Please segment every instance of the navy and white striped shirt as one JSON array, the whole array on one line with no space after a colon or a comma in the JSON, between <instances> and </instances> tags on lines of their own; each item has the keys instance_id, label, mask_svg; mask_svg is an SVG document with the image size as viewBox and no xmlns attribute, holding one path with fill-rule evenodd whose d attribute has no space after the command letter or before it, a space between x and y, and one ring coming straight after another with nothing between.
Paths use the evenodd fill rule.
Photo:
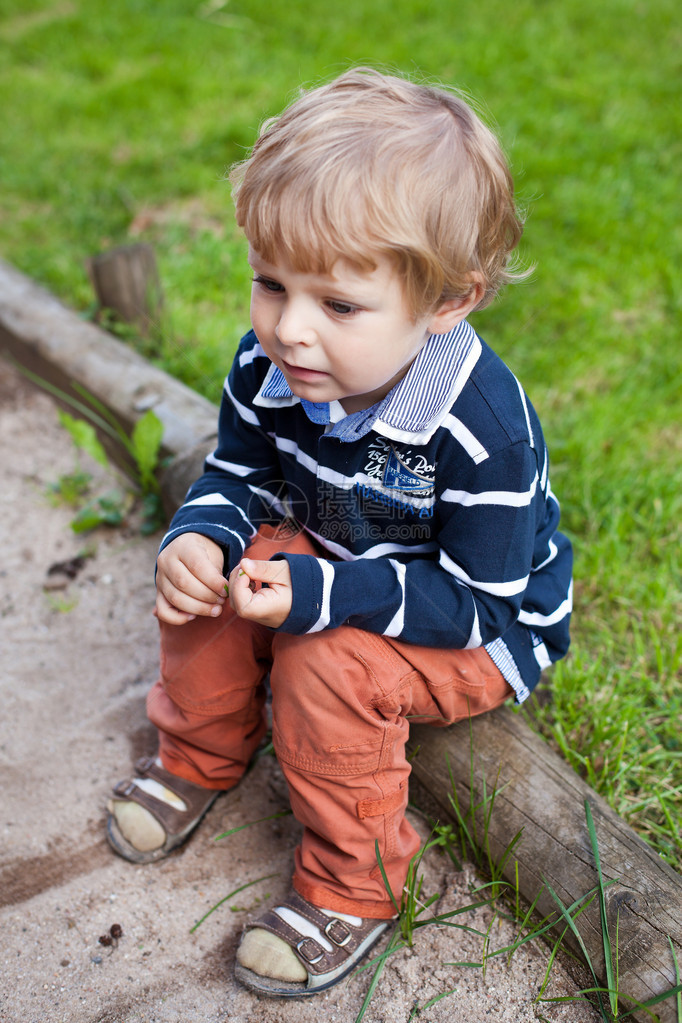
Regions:
<instances>
[{"instance_id":1,"label":"navy and white striped shirt","mask_svg":"<svg viewBox=\"0 0 682 1023\"><path fill-rule=\"evenodd\" d=\"M550 488L547 454L538 418L513 374L464 320L447 335L431 335L404 377L376 406L347 416L339 402L312 404L293 395L280 371L269 361L252 331L243 339L226 383L220 413L218 445L173 521L161 547L188 530L209 536L224 548L226 572L237 563L260 524L292 514L320 545L321 556L286 554L292 574L293 606L280 630L303 635L346 624L428 647L469 648L484 646L521 701L527 697L545 667L567 653L571 604L572 547L558 530L559 506Z\"/></svg>"}]
</instances>

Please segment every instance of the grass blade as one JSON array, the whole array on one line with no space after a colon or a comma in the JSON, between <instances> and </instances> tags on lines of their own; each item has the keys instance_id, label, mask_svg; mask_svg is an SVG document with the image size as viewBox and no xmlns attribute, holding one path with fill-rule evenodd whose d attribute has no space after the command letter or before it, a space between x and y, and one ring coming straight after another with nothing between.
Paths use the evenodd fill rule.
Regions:
<instances>
[{"instance_id":1,"label":"grass blade","mask_svg":"<svg viewBox=\"0 0 682 1023\"><path fill-rule=\"evenodd\" d=\"M609 995L610 1005L614 1018L618 1018L618 998L617 983L613 967L613 953L608 928L604 882L601 867L596 831L589 802L586 798L584 804L588 830L598 876L598 894L607 985Z\"/></svg>"},{"instance_id":2,"label":"grass blade","mask_svg":"<svg viewBox=\"0 0 682 1023\"><path fill-rule=\"evenodd\" d=\"M231 892L212 907L196 922L190 930L190 934L195 932L202 923L216 910L227 901L237 894L254 885L277 876L277 872L246 883Z\"/></svg>"},{"instance_id":3,"label":"grass blade","mask_svg":"<svg viewBox=\"0 0 682 1023\"><path fill-rule=\"evenodd\" d=\"M677 983L677 986L681 988L676 997L678 1023L682 1023L682 990L679 964L673 943L670 937L668 935L668 941L670 945L672 955L675 968L675 975Z\"/></svg>"},{"instance_id":4,"label":"grass blade","mask_svg":"<svg viewBox=\"0 0 682 1023\"><path fill-rule=\"evenodd\" d=\"M397 923L392 934L387 948L384 953L375 960L360 969L366 969L375 962L377 963L373 976L357 1017L354 1023L361 1023L366 1011L370 1004L386 962L389 955L404 944L397 941L399 934Z\"/></svg>"},{"instance_id":5,"label":"grass blade","mask_svg":"<svg viewBox=\"0 0 682 1023\"><path fill-rule=\"evenodd\" d=\"M375 840L375 851L382 878L388 894L398 914L400 912L400 908L393 893L388 880L380 853L378 840Z\"/></svg>"},{"instance_id":6,"label":"grass blade","mask_svg":"<svg viewBox=\"0 0 682 1023\"><path fill-rule=\"evenodd\" d=\"M282 817L291 815L292 813L291 809L286 809L273 814L247 823L233 828L217 836L215 836L214 841L218 841L228 837L240 831L255 825Z\"/></svg>"},{"instance_id":7,"label":"grass blade","mask_svg":"<svg viewBox=\"0 0 682 1023\"><path fill-rule=\"evenodd\" d=\"M659 1018L657 1014L650 1011L651 1007L677 994L682 991L682 983L644 1002L643 1003L619 992L619 997L626 998L633 1003L632 1008L617 1017L617 1023L620 1023L635 1012L644 1012L653 1020L657 1022ZM599 998L603 993L608 993L606 988L597 985L597 987L581 989L576 996L565 996L542 999L543 1002L557 1002L580 1001L579 995L597 994ZM613 1018L603 1017L609 1023L613 1023Z\"/></svg>"},{"instance_id":8,"label":"grass blade","mask_svg":"<svg viewBox=\"0 0 682 1023\"><path fill-rule=\"evenodd\" d=\"M678 983L674 987L651 998L641 1003L634 999L624 996L633 1002L633 1007L626 1012L621 1014L619 1021L631 1016L634 1012L643 1010L657 1020L658 1016L650 1012L650 1008L667 999L676 996L679 1009L682 992L682 983ZM678 1020L682 1019L678 1010Z\"/></svg>"},{"instance_id":9,"label":"grass blade","mask_svg":"<svg viewBox=\"0 0 682 1023\"><path fill-rule=\"evenodd\" d=\"M554 944L552 948L550 956L540 988L539 992L535 1000L536 1002L541 1001L549 981L551 970L568 928L565 928Z\"/></svg>"},{"instance_id":10,"label":"grass blade","mask_svg":"<svg viewBox=\"0 0 682 1023\"><path fill-rule=\"evenodd\" d=\"M444 998L448 997L457 992L457 987L443 992L431 998L421 1007L415 1004L410 1014L408 1022L413 1019L423 1011L425 1011Z\"/></svg>"},{"instance_id":11,"label":"grass blade","mask_svg":"<svg viewBox=\"0 0 682 1023\"><path fill-rule=\"evenodd\" d=\"M87 419L98 427L113 439L121 439L119 432L89 406L80 401L47 380L23 366L15 362L15 365L19 371L38 386L83 415ZM92 396L86 391L86 395L90 401ZM79 389L80 385L74 384L74 389Z\"/></svg>"},{"instance_id":12,"label":"grass blade","mask_svg":"<svg viewBox=\"0 0 682 1023\"><path fill-rule=\"evenodd\" d=\"M562 917L570 928L580 947L586 963L589 968L595 983L595 989L598 988L599 983L586 947L582 937L569 910L564 905L555 891L547 881L543 879L547 889L557 906ZM599 988L597 992L602 1019L607 1023L609 1023L604 1008Z\"/></svg>"}]
</instances>

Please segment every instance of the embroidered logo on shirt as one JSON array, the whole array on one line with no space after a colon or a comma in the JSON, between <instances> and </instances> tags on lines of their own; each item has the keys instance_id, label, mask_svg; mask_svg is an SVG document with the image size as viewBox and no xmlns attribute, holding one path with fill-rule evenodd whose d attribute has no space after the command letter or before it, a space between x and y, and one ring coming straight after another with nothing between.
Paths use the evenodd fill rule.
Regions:
<instances>
[{"instance_id":1,"label":"embroidered logo on shirt","mask_svg":"<svg viewBox=\"0 0 682 1023\"><path fill-rule=\"evenodd\" d=\"M382 438L375 438L369 445L364 470L367 476L381 484L388 490L397 490L415 496L432 496L434 491L435 475L435 465L430 463L421 451L415 452L411 449L402 450Z\"/></svg>"},{"instance_id":2,"label":"embroidered logo on shirt","mask_svg":"<svg viewBox=\"0 0 682 1023\"><path fill-rule=\"evenodd\" d=\"M429 463L423 452L410 449L400 449L383 438L375 438L369 444L364 472L374 486L357 482L353 488L366 499L377 502L384 507L389 506L424 517L430 517L433 513L432 503L435 487L435 465Z\"/></svg>"},{"instance_id":3,"label":"embroidered logo on shirt","mask_svg":"<svg viewBox=\"0 0 682 1023\"><path fill-rule=\"evenodd\" d=\"M418 496L428 496L433 493L435 479L434 475L427 476L420 473L415 465L414 469L406 463L405 457L410 458L411 452L401 458L395 447L392 445L388 455L383 475L383 483L386 488L398 490ZM429 465L423 455L419 455L418 468L424 471L429 469L434 471L435 467Z\"/></svg>"}]
</instances>

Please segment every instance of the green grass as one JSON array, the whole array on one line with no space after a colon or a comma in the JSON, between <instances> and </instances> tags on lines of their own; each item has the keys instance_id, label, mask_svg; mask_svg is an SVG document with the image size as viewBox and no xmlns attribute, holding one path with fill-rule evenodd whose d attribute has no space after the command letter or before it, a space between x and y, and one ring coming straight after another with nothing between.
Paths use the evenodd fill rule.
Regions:
<instances>
[{"instance_id":1,"label":"green grass","mask_svg":"<svg viewBox=\"0 0 682 1023\"><path fill-rule=\"evenodd\" d=\"M537 707L533 718L573 764L671 862L680 865L681 794L682 614L682 361L679 272L682 256L679 208L682 137L679 97L682 25L675 0L520 0L515 5L489 0L472 5L416 0L349 1L340 8L296 0L264 6L253 0L120 0L0 0L0 254L84 313L93 303L83 261L103 248L137 239L155 244L166 298L166 314L159 335L142 348L149 357L215 400L237 341L248 325L248 281L244 244L235 227L224 170L250 146L260 120L278 111L301 83L315 82L355 63L367 63L439 78L470 91L495 117L528 212L523 255L538 267L533 277L476 317L476 326L520 376L540 414L553 458L552 482L576 551L576 610L572 653L553 675L553 700Z\"/></svg>"}]
</instances>

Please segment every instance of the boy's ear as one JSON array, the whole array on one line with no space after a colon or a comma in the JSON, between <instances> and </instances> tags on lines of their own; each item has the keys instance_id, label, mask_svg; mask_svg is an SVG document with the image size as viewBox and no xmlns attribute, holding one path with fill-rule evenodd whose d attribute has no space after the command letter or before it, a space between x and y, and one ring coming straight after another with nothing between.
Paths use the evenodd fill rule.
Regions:
<instances>
[{"instance_id":1,"label":"boy's ear","mask_svg":"<svg viewBox=\"0 0 682 1023\"><path fill-rule=\"evenodd\" d=\"M429 331L434 334L445 334L451 330L477 307L484 295L484 285L480 274L472 273L471 278L471 287L469 292L463 296L445 301L438 306L431 315L428 325Z\"/></svg>"}]
</instances>

